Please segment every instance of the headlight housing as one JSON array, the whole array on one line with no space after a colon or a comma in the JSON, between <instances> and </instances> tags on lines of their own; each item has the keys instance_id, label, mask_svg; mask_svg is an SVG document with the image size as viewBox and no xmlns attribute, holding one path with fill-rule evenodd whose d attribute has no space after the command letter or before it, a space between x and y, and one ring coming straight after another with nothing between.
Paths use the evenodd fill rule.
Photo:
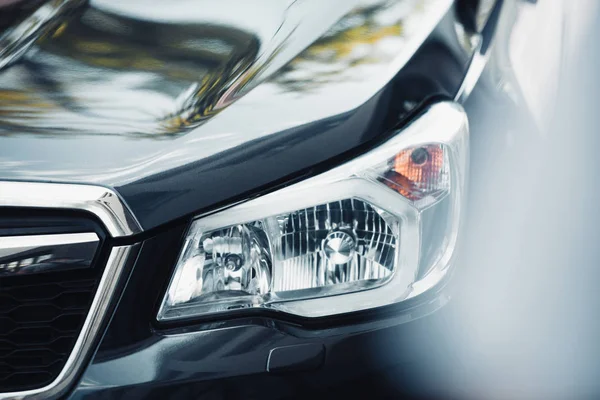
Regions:
<instances>
[{"instance_id":1,"label":"headlight housing","mask_svg":"<svg viewBox=\"0 0 600 400\"><path fill-rule=\"evenodd\" d=\"M250 308L272 309L306 317L316 317L362 310L403 301L433 287L448 271L456 243L465 188L468 153L468 125L464 110L454 103L444 102L432 106L421 116L391 139L370 152L318 176L208 216L195 219L189 228L179 260L158 314L158 320L169 320Z\"/></svg>"}]
</instances>

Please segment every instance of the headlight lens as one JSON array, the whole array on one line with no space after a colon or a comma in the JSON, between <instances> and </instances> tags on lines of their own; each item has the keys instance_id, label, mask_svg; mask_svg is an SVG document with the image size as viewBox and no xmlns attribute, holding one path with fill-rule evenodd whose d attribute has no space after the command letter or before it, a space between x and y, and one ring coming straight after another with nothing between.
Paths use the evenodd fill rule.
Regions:
<instances>
[{"instance_id":1,"label":"headlight lens","mask_svg":"<svg viewBox=\"0 0 600 400\"><path fill-rule=\"evenodd\" d=\"M282 292L309 289L317 289L316 293L324 288L331 291L342 290L336 286L355 284L359 288L385 281L394 271L399 221L359 199L351 198L325 204L278 216L272 223L276 224L274 234L274 248L279 263L274 271L273 292Z\"/></svg>"},{"instance_id":2,"label":"headlight lens","mask_svg":"<svg viewBox=\"0 0 600 400\"><path fill-rule=\"evenodd\" d=\"M191 225L174 274L159 312L159 321L251 307L269 308L304 316L320 316L347 312L394 303L415 295L437 283L447 270L455 243L464 188L467 153L467 125L464 113L460 107L450 103L441 103L432 107L415 122L385 144L363 156L319 176L215 214L197 219Z\"/></svg>"}]
</instances>

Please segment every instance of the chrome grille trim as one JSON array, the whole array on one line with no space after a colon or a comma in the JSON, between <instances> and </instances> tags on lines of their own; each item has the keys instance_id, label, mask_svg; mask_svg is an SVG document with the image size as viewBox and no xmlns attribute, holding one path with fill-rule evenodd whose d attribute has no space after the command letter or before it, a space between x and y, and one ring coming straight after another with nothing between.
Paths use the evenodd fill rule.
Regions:
<instances>
[{"instance_id":1,"label":"chrome grille trim","mask_svg":"<svg viewBox=\"0 0 600 400\"><path fill-rule=\"evenodd\" d=\"M138 245L114 247L111 251L95 296L81 331L73 349L63 369L57 378L50 384L39 389L17 392L0 393L0 400L33 400L54 398L59 396L65 392L73 382L81 368L86 357L90 353L95 339L100 332L103 321L108 317L107 313L109 302L113 298L118 281L124 267L131 253Z\"/></svg>"},{"instance_id":2,"label":"chrome grille trim","mask_svg":"<svg viewBox=\"0 0 600 400\"><path fill-rule=\"evenodd\" d=\"M7 276L12 274L27 275L43 271L46 272L70 269L74 267L81 268L90 266L96 254L100 241L98 235L92 232L84 233L51 234L39 235L5 236L0 236L0 276Z\"/></svg>"},{"instance_id":3,"label":"chrome grille trim","mask_svg":"<svg viewBox=\"0 0 600 400\"><path fill-rule=\"evenodd\" d=\"M142 227L128 207L113 190L99 186L90 185L34 182L0 181L0 207L71 209L90 212L99 218L112 237L121 237L134 235L143 232Z\"/></svg>"},{"instance_id":4,"label":"chrome grille trim","mask_svg":"<svg viewBox=\"0 0 600 400\"><path fill-rule=\"evenodd\" d=\"M93 185L34 182L0 181L0 207L74 210L90 212L97 217L104 226L110 237L116 238L129 236L141 233L143 229L124 201L111 189ZM126 246L112 247L95 295L78 338L61 372L53 382L41 388L25 391L0 393L0 400L31 400L56 398L64 394L74 382L83 365L93 348L95 338L100 334L100 330L108 316L108 306L115 293L120 278L127 261L139 245L135 244Z\"/></svg>"}]
</instances>

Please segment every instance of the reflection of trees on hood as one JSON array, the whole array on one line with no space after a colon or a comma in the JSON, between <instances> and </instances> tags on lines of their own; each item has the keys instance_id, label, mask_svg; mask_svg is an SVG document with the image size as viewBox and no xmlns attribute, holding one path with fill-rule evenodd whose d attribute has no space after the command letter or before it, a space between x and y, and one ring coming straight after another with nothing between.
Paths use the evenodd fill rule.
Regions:
<instances>
[{"instance_id":1,"label":"reflection of trees on hood","mask_svg":"<svg viewBox=\"0 0 600 400\"><path fill-rule=\"evenodd\" d=\"M390 56L382 45L386 39L402 40L404 36L412 32L406 32L405 26L407 19L413 17L417 18L426 6L425 1L414 1L412 7L406 7L409 12L390 11L391 5L387 4L357 9L346 15L331 28L328 32L281 70L275 81L285 90L306 91L320 86L324 83L360 79L360 75L354 75L348 71L353 67L388 60ZM389 19L389 14L397 15L397 18Z\"/></svg>"},{"instance_id":2,"label":"reflection of trees on hood","mask_svg":"<svg viewBox=\"0 0 600 400\"><path fill-rule=\"evenodd\" d=\"M9 133L19 127L28 132L65 133L71 130L78 133L133 134L176 134L195 126L230 103L222 100L232 85L250 68L258 53L259 43L255 36L235 28L205 24L174 24L143 21L108 13L88 7L78 17L66 22L57 29L53 36L39 40L36 48L16 65L0 73L0 132Z\"/></svg>"},{"instance_id":3,"label":"reflection of trees on hood","mask_svg":"<svg viewBox=\"0 0 600 400\"><path fill-rule=\"evenodd\" d=\"M17 24L29 15L47 0L0 0L0 34L12 26Z\"/></svg>"}]
</instances>

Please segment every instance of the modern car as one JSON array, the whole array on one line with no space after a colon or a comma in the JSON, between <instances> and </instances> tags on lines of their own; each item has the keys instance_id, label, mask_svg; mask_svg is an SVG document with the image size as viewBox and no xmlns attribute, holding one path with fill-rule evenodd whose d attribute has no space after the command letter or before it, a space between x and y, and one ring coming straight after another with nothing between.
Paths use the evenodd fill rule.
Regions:
<instances>
[{"instance_id":1,"label":"modern car","mask_svg":"<svg viewBox=\"0 0 600 400\"><path fill-rule=\"evenodd\" d=\"M565 60L588 31L594 5L575 6L576 2L503 0L119 0L0 0L0 399L97 399L336 398L412 396L490 398L490 391L455 387L462 366L453 329L453 305L471 273L469 258L476 249L468 240L480 232L470 210L487 203L481 189L499 155L542 136L555 109ZM491 266L478 265L479 273L494 273Z\"/></svg>"}]
</instances>

